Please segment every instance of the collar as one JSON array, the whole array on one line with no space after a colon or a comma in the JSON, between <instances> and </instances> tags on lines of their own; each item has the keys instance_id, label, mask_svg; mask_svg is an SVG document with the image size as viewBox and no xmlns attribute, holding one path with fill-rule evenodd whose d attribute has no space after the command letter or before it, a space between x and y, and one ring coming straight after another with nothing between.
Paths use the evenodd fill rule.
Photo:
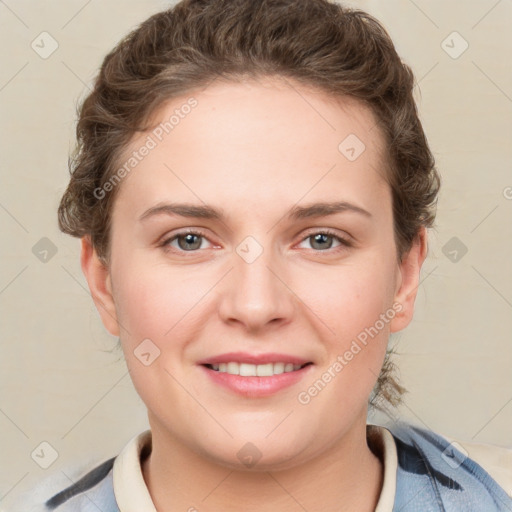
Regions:
<instances>
[{"instance_id":1,"label":"collar","mask_svg":"<svg viewBox=\"0 0 512 512\"><path fill-rule=\"evenodd\" d=\"M141 466L141 455L143 451L151 449L151 430L146 430L131 439L116 458L113 467L113 486L115 496L120 512L157 512L145 483Z\"/></svg>"}]
</instances>

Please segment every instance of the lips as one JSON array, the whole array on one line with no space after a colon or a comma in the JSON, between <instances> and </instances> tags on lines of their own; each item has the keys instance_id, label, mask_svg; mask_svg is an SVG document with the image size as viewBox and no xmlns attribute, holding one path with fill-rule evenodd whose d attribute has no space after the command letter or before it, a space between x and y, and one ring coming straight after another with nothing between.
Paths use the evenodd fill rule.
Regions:
<instances>
[{"instance_id":1,"label":"lips","mask_svg":"<svg viewBox=\"0 0 512 512\"><path fill-rule=\"evenodd\" d=\"M311 368L313 363L303 358L286 354L271 353L261 354L252 354L238 352L234 353L227 353L205 359L198 362L208 377L215 383L245 397L262 397L272 395L283 389L298 383Z\"/></svg>"}]
</instances>

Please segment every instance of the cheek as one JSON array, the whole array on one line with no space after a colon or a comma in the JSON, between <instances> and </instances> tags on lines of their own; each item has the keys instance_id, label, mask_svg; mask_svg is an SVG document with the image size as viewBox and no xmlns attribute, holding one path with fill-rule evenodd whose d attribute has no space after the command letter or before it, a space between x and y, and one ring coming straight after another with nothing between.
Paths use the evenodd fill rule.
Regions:
<instances>
[{"instance_id":1,"label":"cheek","mask_svg":"<svg viewBox=\"0 0 512 512\"><path fill-rule=\"evenodd\" d=\"M336 402L342 401L346 406L351 402L355 407L365 401L376 381L385 355L391 322L397 313L393 308L394 286L393 260L381 257L370 263L366 261L363 265L340 269L328 279L323 280L327 293L321 294L316 286L310 293L310 298L322 323L329 327L329 335L325 337L325 357L322 361L322 367L331 374L325 376L325 381L334 381L330 391L337 395ZM350 388L350 396L346 395Z\"/></svg>"},{"instance_id":2,"label":"cheek","mask_svg":"<svg viewBox=\"0 0 512 512\"><path fill-rule=\"evenodd\" d=\"M195 328L194 317L201 309L198 304L208 287L198 286L197 278L187 277L180 279L184 272L172 271L160 265L152 265L133 256L117 262L116 272L113 277L116 307L119 322L122 326L122 347L133 384L146 405L152 410L161 410L162 414L166 413L166 403L173 403L177 409L191 407L175 378L179 381L183 380L178 366L188 341L194 338ZM162 393L165 388L165 401Z\"/></svg>"},{"instance_id":3,"label":"cheek","mask_svg":"<svg viewBox=\"0 0 512 512\"><path fill-rule=\"evenodd\" d=\"M325 417L325 432L336 432L346 424L340 422L340 416L347 418L356 417L366 405L379 375L386 352L391 316L383 321L380 316L390 309L383 308L382 297L371 297L362 293L358 300L347 300L340 295L339 306L328 311L329 320L337 335L328 338L324 345L325 351L316 375L305 383L296 399L300 404L306 406L303 410L308 417Z\"/></svg>"},{"instance_id":4,"label":"cheek","mask_svg":"<svg viewBox=\"0 0 512 512\"><path fill-rule=\"evenodd\" d=\"M394 273L392 261L387 262L382 256L379 261L376 257L349 267L341 267L334 272L326 273L325 277L317 276L315 280L315 286L309 288L310 301L314 305L320 316L336 333L334 337L338 340L345 340L356 335L364 329L373 325L382 313L386 312L392 305L394 294Z\"/></svg>"},{"instance_id":5,"label":"cheek","mask_svg":"<svg viewBox=\"0 0 512 512\"><path fill-rule=\"evenodd\" d=\"M118 265L116 274L115 299L118 318L125 329L124 338L131 339L130 343L136 343L145 338L153 339L163 343L188 324L188 312L197 305L208 290L207 282L190 272L183 269L171 269L160 264L153 265L135 259L127 259Z\"/></svg>"}]
</instances>

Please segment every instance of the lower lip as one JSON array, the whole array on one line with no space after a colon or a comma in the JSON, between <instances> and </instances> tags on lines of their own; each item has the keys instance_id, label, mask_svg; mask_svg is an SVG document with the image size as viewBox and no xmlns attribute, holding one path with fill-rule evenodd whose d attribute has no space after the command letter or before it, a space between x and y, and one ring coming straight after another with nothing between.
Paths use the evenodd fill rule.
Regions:
<instances>
[{"instance_id":1,"label":"lower lip","mask_svg":"<svg viewBox=\"0 0 512 512\"><path fill-rule=\"evenodd\" d=\"M272 395L299 382L311 369L314 365L310 364L298 370L267 377L259 377L255 376L249 377L244 377L237 375L233 375L226 372L221 372L213 370L205 366L201 365L202 370L217 384L229 389L234 392L247 397L263 397Z\"/></svg>"}]
</instances>

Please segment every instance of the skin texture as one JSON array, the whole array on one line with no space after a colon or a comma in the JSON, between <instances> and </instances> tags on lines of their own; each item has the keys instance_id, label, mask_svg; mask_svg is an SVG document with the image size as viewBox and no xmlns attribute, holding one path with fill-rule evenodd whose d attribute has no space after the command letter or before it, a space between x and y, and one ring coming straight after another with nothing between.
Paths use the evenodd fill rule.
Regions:
<instances>
[{"instance_id":1,"label":"skin texture","mask_svg":"<svg viewBox=\"0 0 512 512\"><path fill-rule=\"evenodd\" d=\"M192 94L198 103L121 182L112 217L110 266L103 266L86 236L82 240L82 268L106 329L120 338L133 383L146 405L153 436L153 450L142 471L157 510L224 510L269 511L375 510L382 483L382 464L366 445L367 401L383 363L389 333L401 330L411 321L420 269L428 249L424 228L401 263L397 257L393 231L391 191L384 178L384 142L371 110L351 98L334 99L296 83L270 80L239 84L216 81L207 88L172 100L155 112L154 121L167 120ZM313 363L306 376L294 385L265 398L241 396L212 383L197 361L234 350L257 354L276 352L299 356ZM397 302L402 310L306 405L296 398L326 371L364 329L372 325ZM138 220L150 207L171 202L210 205L225 212L223 220L161 215ZM370 216L348 210L328 216L289 221L286 216L292 207L327 201L345 201L366 210ZM367 147L355 161L349 161L337 147L349 134L355 134ZM147 367L133 353L143 339L151 339L161 354ZM248 235L256 240L263 252L250 264L236 252ZM252 468L245 467L236 455L250 441L262 456ZM162 244L187 227L204 233L204 238L193 238L194 250L188 250L184 237ZM352 245L346 246L330 236L315 243L314 235L327 228ZM124 156L141 147L149 132L135 136Z\"/></svg>"}]
</instances>

